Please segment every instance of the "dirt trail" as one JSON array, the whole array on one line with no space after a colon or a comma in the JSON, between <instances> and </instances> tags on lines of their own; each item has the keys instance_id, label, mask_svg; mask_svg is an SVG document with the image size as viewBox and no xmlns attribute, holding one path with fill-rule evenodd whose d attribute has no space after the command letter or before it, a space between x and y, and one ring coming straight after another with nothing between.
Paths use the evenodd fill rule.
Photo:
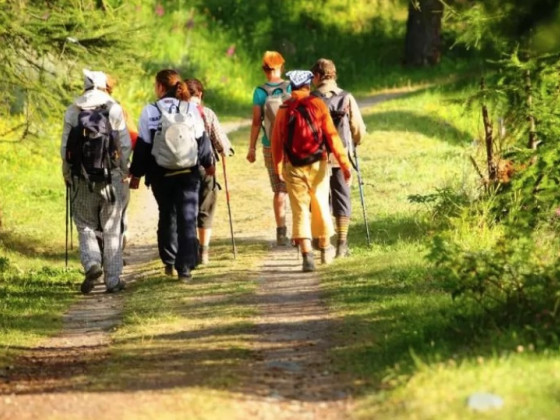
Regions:
<instances>
[{"instance_id":1,"label":"dirt trail","mask_svg":"<svg viewBox=\"0 0 560 420\"><path fill-rule=\"evenodd\" d=\"M320 298L318 273L301 273L301 261L293 248L272 247L260 266L258 276L258 289L255 299L259 315L254 321L257 327L258 335L253 345L258 357L249 368L252 374L247 377L246 392L239 396L239 414L231 413L233 418L282 419L342 419L348 417L352 406L349 388L343 378L330 370L329 352L331 324L328 312ZM162 391L158 396L148 392L114 392L102 394L81 391L89 385L87 373L91 367L109 357L111 332L121 321L123 303L127 293L108 295L103 293L104 286L98 285L91 294L79 299L65 315L63 330L56 336L48 339L35 348L24 351L7 373L0 378L0 419L70 418L77 419L123 418L132 405L139 414L144 406L146 417L152 418L154 398L161 404L173 404L173 397ZM151 273L145 266L158 258L155 242L155 230L143 227L157 225L157 207L150 192L143 188L134 194L130 218L130 240L125 253L126 265L124 275L126 282L140 281ZM376 96L359 102L365 107L402 95L405 91ZM249 120L224 124L228 132L249 125ZM266 237L270 232L251 232L252 237Z\"/></svg>"}]
</instances>

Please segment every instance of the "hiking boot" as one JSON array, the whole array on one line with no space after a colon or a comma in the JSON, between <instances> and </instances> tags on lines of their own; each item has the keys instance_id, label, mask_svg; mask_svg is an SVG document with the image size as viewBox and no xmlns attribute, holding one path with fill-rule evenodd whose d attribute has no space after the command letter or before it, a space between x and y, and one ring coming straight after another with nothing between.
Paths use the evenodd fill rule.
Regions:
<instances>
[{"instance_id":1,"label":"hiking boot","mask_svg":"<svg viewBox=\"0 0 560 420\"><path fill-rule=\"evenodd\" d=\"M95 286L95 282L103 273L103 271L100 264L95 263L87 270L85 274L85 278L82 284L80 289L83 294L87 294L91 292Z\"/></svg>"},{"instance_id":2,"label":"hiking boot","mask_svg":"<svg viewBox=\"0 0 560 420\"><path fill-rule=\"evenodd\" d=\"M336 253L335 258L344 258L349 256L350 254L348 246L347 241L343 241L338 243L337 242Z\"/></svg>"},{"instance_id":3,"label":"hiking boot","mask_svg":"<svg viewBox=\"0 0 560 420\"><path fill-rule=\"evenodd\" d=\"M286 246L290 245L290 241L291 242L287 236L287 227L285 226L283 227L277 227L276 231L277 245L278 246Z\"/></svg>"},{"instance_id":4,"label":"hiking boot","mask_svg":"<svg viewBox=\"0 0 560 420\"><path fill-rule=\"evenodd\" d=\"M191 275L189 271L188 273L180 274L179 273L178 278L179 282L185 283L189 283L192 279L192 273Z\"/></svg>"},{"instance_id":5,"label":"hiking boot","mask_svg":"<svg viewBox=\"0 0 560 420\"><path fill-rule=\"evenodd\" d=\"M106 293L116 293L121 291L125 289L126 288L126 284L123 279L119 279L118 283L114 286L106 289Z\"/></svg>"},{"instance_id":6,"label":"hiking boot","mask_svg":"<svg viewBox=\"0 0 560 420\"><path fill-rule=\"evenodd\" d=\"M306 253L302 253L303 260L302 267L302 271L305 272L311 272L315 271L315 266L313 253L312 252L308 252Z\"/></svg>"},{"instance_id":7,"label":"hiking boot","mask_svg":"<svg viewBox=\"0 0 560 420\"><path fill-rule=\"evenodd\" d=\"M324 264L331 264L334 258L335 252L334 246L330 245L326 248L321 249L321 263Z\"/></svg>"},{"instance_id":8,"label":"hiking boot","mask_svg":"<svg viewBox=\"0 0 560 420\"><path fill-rule=\"evenodd\" d=\"M166 264L165 267L164 271L166 276L173 276L174 274L174 268L172 264Z\"/></svg>"}]
</instances>

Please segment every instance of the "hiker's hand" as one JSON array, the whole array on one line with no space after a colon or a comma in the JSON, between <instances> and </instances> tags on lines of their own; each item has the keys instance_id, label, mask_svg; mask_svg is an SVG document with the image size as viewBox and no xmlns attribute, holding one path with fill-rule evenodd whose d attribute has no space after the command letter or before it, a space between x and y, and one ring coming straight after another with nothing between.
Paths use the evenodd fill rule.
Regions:
<instances>
[{"instance_id":1,"label":"hiker's hand","mask_svg":"<svg viewBox=\"0 0 560 420\"><path fill-rule=\"evenodd\" d=\"M352 180L352 173L350 169L341 169L343 170L343 174L345 181L347 185L350 185Z\"/></svg>"},{"instance_id":2,"label":"hiker's hand","mask_svg":"<svg viewBox=\"0 0 560 420\"><path fill-rule=\"evenodd\" d=\"M281 172L280 174L279 172L278 177L281 182L285 182L285 180Z\"/></svg>"},{"instance_id":3,"label":"hiker's hand","mask_svg":"<svg viewBox=\"0 0 560 420\"><path fill-rule=\"evenodd\" d=\"M140 178L133 176L130 177L129 188L132 189L138 189L140 184Z\"/></svg>"},{"instance_id":4,"label":"hiker's hand","mask_svg":"<svg viewBox=\"0 0 560 420\"><path fill-rule=\"evenodd\" d=\"M72 180L68 178L64 178L64 181L65 185L67 188L71 188L72 186Z\"/></svg>"},{"instance_id":5,"label":"hiker's hand","mask_svg":"<svg viewBox=\"0 0 560 420\"><path fill-rule=\"evenodd\" d=\"M247 155L247 159L250 163L254 163L256 160L256 149L254 148L250 148Z\"/></svg>"},{"instance_id":6,"label":"hiker's hand","mask_svg":"<svg viewBox=\"0 0 560 420\"><path fill-rule=\"evenodd\" d=\"M205 171L206 175L212 176L215 175L215 166L213 165L206 168L205 167Z\"/></svg>"}]
</instances>

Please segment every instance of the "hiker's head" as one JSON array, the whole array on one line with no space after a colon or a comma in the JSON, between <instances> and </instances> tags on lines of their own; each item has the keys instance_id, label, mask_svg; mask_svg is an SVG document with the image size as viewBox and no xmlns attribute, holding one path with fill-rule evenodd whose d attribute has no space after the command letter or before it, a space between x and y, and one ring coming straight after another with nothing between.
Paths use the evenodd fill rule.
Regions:
<instances>
[{"instance_id":1,"label":"hiker's head","mask_svg":"<svg viewBox=\"0 0 560 420\"><path fill-rule=\"evenodd\" d=\"M306 70L295 70L287 72L286 75L289 78L292 89L292 91L298 90L309 89L311 81L313 78L313 72Z\"/></svg>"},{"instance_id":2,"label":"hiker's head","mask_svg":"<svg viewBox=\"0 0 560 420\"><path fill-rule=\"evenodd\" d=\"M84 81L84 90L86 91L94 89L103 90L107 90L107 77L104 72L98 71L92 71L87 69L83 69Z\"/></svg>"},{"instance_id":3,"label":"hiker's head","mask_svg":"<svg viewBox=\"0 0 560 420\"><path fill-rule=\"evenodd\" d=\"M187 100L190 98L190 94L186 84L182 79L180 75L176 70L170 69L165 69L158 72L155 78L155 92L157 97L161 98L165 96L171 96L181 100Z\"/></svg>"},{"instance_id":4,"label":"hiker's head","mask_svg":"<svg viewBox=\"0 0 560 420\"><path fill-rule=\"evenodd\" d=\"M314 75L320 83L321 82L327 80L336 80L337 76L336 69L334 62L332 60L321 58L316 61L316 63L312 66L311 70Z\"/></svg>"},{"instance_id":5,"label":"hiker's head","mask_svg":"<svg viewBox=\"0 0 560 420\"><path fill-rule=\"evenodd\" d=\"M109 74L106 74L107 81L106 82L106 92L110 95L112 95L113 92L116 85L117 85L117 81L114 77Z\"/></svg>"},{"instance_id":6,"label":"hiker's head","mask_svg":"<svg viewBox=\"0 0 560 420\"><path fill-rule=\"evenodd\" d=\"M185 82L188 88L191 97L197 97L201 99L202 100L204 93L204 87L201 81L195 78L191 78L193 79L187 79Z\"/></svg>"},{"instance_id":7,"label":"hiker's head","mask_svg":"<svg viewBox=\"0 0 560 420\"><path fill-rule=\"evenodd\" d=\"M283 57L279 52L275 51L266 51L263 56L262 65L263 70L267 76L272 75L277 75L278 78L281 75L283 70L283 66L285 61Z\"/></svg>"}]
</instances>

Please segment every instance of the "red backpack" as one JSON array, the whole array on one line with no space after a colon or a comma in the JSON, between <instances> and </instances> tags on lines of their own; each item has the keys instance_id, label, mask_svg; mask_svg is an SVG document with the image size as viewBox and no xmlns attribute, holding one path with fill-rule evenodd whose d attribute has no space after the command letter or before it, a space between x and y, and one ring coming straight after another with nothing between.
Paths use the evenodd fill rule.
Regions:
<instances>
[{"instance_id":1,"label":"red backpack","mask_svg":"<svg viewBox=\"0 0 560 420\"><path fill-rule=\"evenodd\" d=\"M321 159L326 154L326 147L324 135L311 103L315 98L310 96L299 100L290 100L285 103L288 109L287 138L284 147L285 152L289 160L293 166L303 166L311 164Z\"/></svg>"}]
</instances>

